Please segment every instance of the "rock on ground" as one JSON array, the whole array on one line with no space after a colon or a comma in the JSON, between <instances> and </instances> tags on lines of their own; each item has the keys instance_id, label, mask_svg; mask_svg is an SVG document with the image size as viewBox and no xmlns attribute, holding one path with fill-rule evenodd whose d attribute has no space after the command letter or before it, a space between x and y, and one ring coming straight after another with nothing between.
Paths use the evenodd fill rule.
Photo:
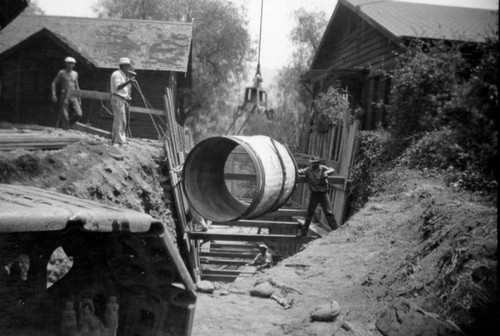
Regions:
<instances>
[{"instance_id":1,"label":"rock on ground","mask_svg":"<svg viewBox=\"0 0 500 336\"><path fill-rule=\"evenodd\" d=\"M211 294L212 293L214 292L215 288L214 284L212 282L204 280L201 281L200 281L196 284L197 290L198 292Z\"/></svg>"},{"instance_id":2,"label":"rock on ground","mask_svg":"<svg viewBox=\"0 0 500 336\"><path fill-rule=\"evenodd\" d=\"M335 320L340 313L340 308L339 304L335 301L332 301L330 304L322 305L316 308L311 314L311 321L315 321L332 322Z\"/></svg>"}]
</instances>

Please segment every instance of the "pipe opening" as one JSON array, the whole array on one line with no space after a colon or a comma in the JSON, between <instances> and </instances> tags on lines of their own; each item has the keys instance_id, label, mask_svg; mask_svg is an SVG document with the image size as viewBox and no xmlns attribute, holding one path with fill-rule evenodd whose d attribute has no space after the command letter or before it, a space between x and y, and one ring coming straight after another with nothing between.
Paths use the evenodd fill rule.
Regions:
<instances>
[{"instance_id":1,"label":"pipe opening","mask_svg":"<svg viewBox=\"0 0 500 336\"><path fill-rule=\"evenodd\" d=\"M226 136L209 138L201 142L192 149L187 158L183 170L183 182L187 198L192 208L204 218L217 222L231 221L242 218L256 218L272 208L284 204L290 195L295 184L295 168L293 160L284 146L267 137L261 136L248 137L244 136Z\"/></svg>"}]
</instances>

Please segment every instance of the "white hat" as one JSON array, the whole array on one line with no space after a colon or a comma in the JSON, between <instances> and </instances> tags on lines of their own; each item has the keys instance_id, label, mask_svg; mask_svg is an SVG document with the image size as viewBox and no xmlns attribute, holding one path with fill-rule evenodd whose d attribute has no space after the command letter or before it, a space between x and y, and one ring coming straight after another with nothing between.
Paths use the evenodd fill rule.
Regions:
<instances>
[{"instance_id":1,"label":"white hat","mask_svg":"<svg viewBox=\"0 0 500 336\"><path fill-rule=\"evenodd\" d=\"M65 60L66 63L76 63L76 60L72 57L66 57Z\"/></svg>"},{"instance_id":2,"label":"white hat","mask_svg":"<svg viewBox=\"0 0 500 336\"><path fill-rule=\"evenodd\" d=\"M119 59L119 65L130 65L131 63L130 64L130 59L126 57L123 57Z\"/></svg>"},{"instance_id":3,"label":"white hat","mask_svg":"<svg viewBox=\"0 0 500 336\"><path fill-rule=\"evenodd\" d=\"M259 248L263 248L267 250L267 246L265 244L261 244L260 243Z\"/></svg>"}]
</instances>

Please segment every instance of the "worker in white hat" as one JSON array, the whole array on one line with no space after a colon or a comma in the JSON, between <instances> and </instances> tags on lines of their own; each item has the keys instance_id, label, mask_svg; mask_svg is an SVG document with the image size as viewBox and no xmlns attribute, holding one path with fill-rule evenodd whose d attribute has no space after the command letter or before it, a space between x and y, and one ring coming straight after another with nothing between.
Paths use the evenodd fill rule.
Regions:
<instances>
[{"instance_id":1,"label":"worker in white hat","mask_svg":"<svg viewBox=\"0 0 500 336\"><path fill-rule=\"evenodd\" d=\"M136 81L132 69L130 59L126 57L119 58L119 70L114 71L110 80L110 87L112 95L111 101L111 105L114 116L112 132L112 144L115 146L121 146L126 144L126 132L129 121L129 103L131 99L131 93L132 85L130 85Z\"/></svg>"},{"instance_id":2,"label":"worker in white hat","mask_svg":"<svg viewBox=\"0 0 500 336\"><path fill-rule=\"evenodd\" d=\"M69 129L82 117L81 102L79 97L69 96L69 90L75 89L79 90L78 73L74 69L76 61L73 57L65 57L65 69L59 71L52 83L52 101L58 104L59 113L56 127L61 127L64 129ZM58 87L59 89L59 95L57 95Z\"/></svg>"},{"instance_id":3,"label":"worker in white hat","mask_svg":"<svg viewBox=\"0 0 500 336\"><path fill-rule=\"evenodd\" d=\"M257 254L257 255L252 262L247 265L252 266L257 266L256 269L260 271L260 270L271 267L273 263L273 260L272 256L268 250L268 247L264 244L260 244L259 247L260 253Z\"/></svg>"}]
</instances>

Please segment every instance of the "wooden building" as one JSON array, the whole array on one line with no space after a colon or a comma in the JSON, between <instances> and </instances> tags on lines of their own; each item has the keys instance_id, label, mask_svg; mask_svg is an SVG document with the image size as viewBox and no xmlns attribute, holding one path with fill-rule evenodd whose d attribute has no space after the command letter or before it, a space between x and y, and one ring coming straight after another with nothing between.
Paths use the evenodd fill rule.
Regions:
<instances>
[{"instance_id":1,"label":"wooden building","mask_svg":"<svg viewBox=\"0 0 500 336\"><path fill-rule=\"evenodd\" d=\"M0 32L0 121L19 123L32 123L48 126L56 126L57 108L51 101L51 83L58 71L64 67L64 59L68 56L74 57L77 61L75 69L79 74L80 89L104 92L109 92L110 76L118 67L119 57L129 57L137 74L137 79L145 98L153 109L154 117L159 122L165 122L163 114L164 104L163 96L167 87L173 88L175 104L180 93L190 85L190 58L192 34L192 23L179 23L155 21L27 15L22 14L15 19ZM131 106L131 129L133 137L157 138L157 134L145 102L138 90L133 89ZM82 103L83 117L81 122L111 132L113 118L110 112L109 102L104 101L84 99Z\"/></svg>"},{"instance_id":2,"label":"wooden building","mask_svg":"<svg viewBox=\"0 0 500 336\"><path fill-rule=\"evenodd\" d=\"M339 0L326 29L309 70L303 79L312 89L314 96L332 86L348 89L352 108L359 106L365 110L361 125L361 129L372 129L385 120L385 111L382 103L387 103L387 97L390 86L389 79L384 73L389 72L394 68L396 54L410 41L416 39L463 41L475 43L484 42L486 36L491 36L498 31L498 11L470 8L464 8L382 0Z\"/></svg>"}]
</instances>

